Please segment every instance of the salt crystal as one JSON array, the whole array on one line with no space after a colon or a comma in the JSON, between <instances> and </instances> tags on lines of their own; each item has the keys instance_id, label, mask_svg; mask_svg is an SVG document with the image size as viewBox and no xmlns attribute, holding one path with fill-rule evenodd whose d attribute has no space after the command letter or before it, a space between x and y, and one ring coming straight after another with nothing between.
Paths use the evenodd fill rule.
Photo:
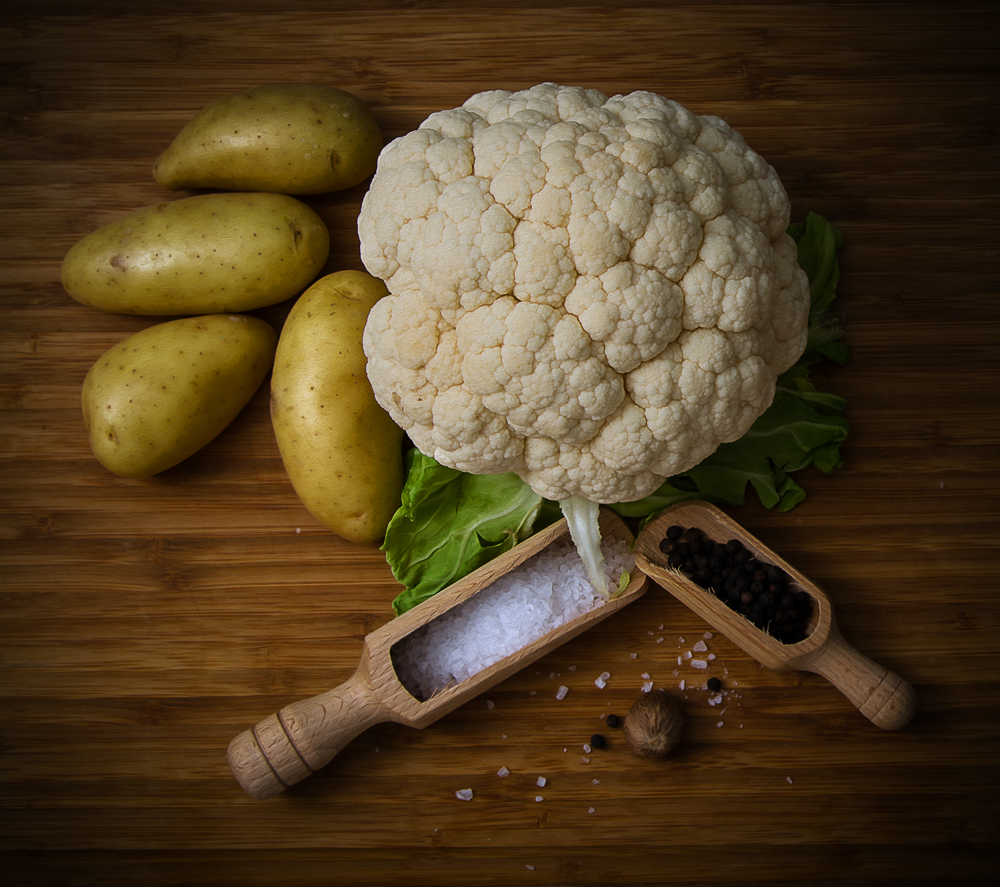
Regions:
<instances>
[{"instance_id":1,"label":"salt crystal","mask_svg":"<svg viewBox=\"0 0 1000 887\"><path fill-rule=\"evenodd\" d=\"M716 656L714 653L709 653L707 658L710 660L715 660Z\"/></svg>"},{"instance_id":2,"label":"salt crystal","mask_svg":"<svg viewBox=\"0 0 1000 887\"><path fill-rule=\"evenodd\" d=\"M644 672L639 676L645 680L649 680L651 677L649 673Z\"/></svg>"},{"instance_id":3,"label":"salt crystal","mask_svg":"<svg viewBox=\"0 0 1000 887\"><path fill-rule=\"evenodd\" d=\"M474 796L473 790L471 789L466 789L460 790L455 793L457 798L462 800L467 801L471 800Z\"/></svg>"},{"instance_id":4,"label":"salt crystal","mask_svg":"<svg viewBox=\"0 0 1000 887\"><path fill-rule=\"evenodd\" d=\"M511 656L556 628L607 603L607 599L594 590L586 576L586 570L574 544L569 540L549 546L460 604L441 614L394 645L392 649L393 664L403 685L415 698L426 700L447 687L459 684L499 661ZM622 572L634 570L634 560L625 542L606 540L602 545L609 585L617 587Z\"/></svg>"},{"instance_id":5,"label":"salt crystal","mask_svg":"<svg viewBox=\"0 0 1000 887\"><path fill-rule=\"evenodd\" d=\"M583 763L587 763L591 762L589 757L583 756L581 759Z\"/></svg>"},{"instance_id":6,"label":"salt crystal","mask_svg":"<svg viewBox=\"0 0 1000 887\"><path fill-rule=\"evenodd\" d=\"M506 766L502 766L497 772L498 777L506 777L510 772Z\"/></svg>"},{"instance_id":7,"label":"salt crystal","mask_svg":"<svg viewBox=\"0 0 1000 887\"><path fill-rule=\"evenodd\" d=\"M791 777L786 777L786 780L788 784L793 784L793 781Z\"/></svg>"},{"instance_id":8,"label":"salt crystal","mask_svg":"<svg viewBox=\"0 0 1000 887\"><path fill-rule=\"evenodd\" d=\"M661 623L658 627L659 630L663 630L664 626L665 625Z\"/></svg>"},{"instance_id":9,"label":"salt crystal","mask_svg":"<svg viewBox=\"0 0 1000 887\"><path fill-rule=\"evenodd\" d=\"M532 690L529 695L533 696L537 695L537 691L536 690Z\"/></svg>"},{"instance_id":10,"label":"salt crystal","mask_svg":"<svg viewBox=\"0 0 1000 887\"><path fill-rule=\"evenodd\" d=\"M713 637L713 633L710 631L706 631L702 636L706 639L710 639Z\"/></svg>"},{"instance_id":11,"label":"salt crystal","mask_svg":"<svg viewBox=\"0 0 1000 887\"><path fill-rule=\"evenodd\" d=\"M487 708L487 709L492 711L494 708L494 702L491 700L487 700L486 704Z\"/></svg>"},{"instance_id":12,"label":"salt crystal","mask_svg":"<svg viewBox=\"0 0 1000 887\"><path fill-rule=\"evenodd\" d=\"M611 676L609 672L604 672L595 680L595 684L598 688L602 689L606 687L607 681Z\"/></svg>"},{"instance_id":13,"label":"salt crystal","mask_svg":"<svg viewBox=\"0 0 1000 887\"><path fill-rule=\"evenodd\" d=\"M577 670L577 666L575 665L573 665L569 667L569 671L571 672L575 672Z\"/></svg>"},{"instance_id":14,"label":"salt crystal","mask_svg":"<svg viewBox=\"0 0 1000 887\"><path fill-rule=\"evenodd\" d=\"M724 723L723 721L720 721L717 723L717 727L722 727Z\"/></svg>"},{"instance_id":15,"label":"salt crystal","mask_svg":"<svg viewBox=\"0 0 1000 887\"><path fill-rule=\"evenodd\" d=\"M532 865L528 864L526 865L526 869L530 871L534 871L535 869L536 868Z\"/></svg>"},{"instance_id":16,"label":"salt crystal","mask_svg":"<svg viewBox=\"0 0 1000 887\"><path fill-rule=\"evenodd\" d=\"M692 647L695 652L706 652L708 648L704 641L700 640Z\"/></svg>"},{"instance_id":17,"label":"salt crystal","mask_svg":"<svg viewBox=\"0 0 1000 887\"><path fill-rule=\"evenodd\" d=\"M556 694L556 698L559 700L563 700L566 696L569 688L566 686L560 686Z\"/></svg>"},{"instance_id":18,"label":"salt crystal","mask_svg":"<svg viewBox=\"0 0 1000 887\"><path fill-rule=\"evenodd\" d=\"M708 663L704 660L698 659L692 659L690 663L691 666L698 669L703 669L707 668Z\"/></svg>"},{"instance_id":19,"label":"salt crystal","mask_svg":"<svg viewBox=\"0 0 1000 887\"><path fill-rule=\"evenodd\" d=\"M635 653L631 653L630 655L630 659L634 660L637 658L637 654Z\"/></svg>"},{"instance_id":20,"label":"salt crystal","mask_svg":"<svg viewBox=\"0 0 1000 887\"><path fill-rule=\"evenodd\" d=\"M686 651L683 655L683 659L687 660L692 658L692 654L690 651Z\"/></svg>"},{"instance_id":21,"label":"salt crystal","mask_svg":"<svg viewBox=\"0 0 1000 887\"><path fill-rule=\"evenodd\" d=\"M594 784L595 786L600 784L600 780L598 779L593 779L592 782L593 786Z\"/></svg>"},{"instance_id":22,"label":"salt crystal","mask_svg":"<svg viewBox=\"0 0 1000 887\"><path fill-rule=\"evenodd\" d=\"M301 528L296 528L295 531L296 534L301 534Z\"/></svg>"},{"instance_id":23,"label":"salt crystal","mask_svg":"<svg viewBox=\"0 0 1000 887\"><path fill-rule=\"evenodd\" d=\"M545 777L539 776L536 783L538 787L544 787L547 781Z\"/></svg>"},{"instance_id":24,"label":"salt crystal","mask_svg":"<svg viewBox=\"0 0 1000 887\"><path fill-rule=\"evenodd\" d=\"M682 635L678 638L678 642L681 644L685 643L685 639Z\"/></svg>"},{"instance_id":25,"label":"salt crystal","mask_svg":"<svg viewBox=\"0 0 1000 887\"><path fill-rule=\"evenodd\" d=\"M590 807L589 809L588 807L588 813L592 814L595 812L596 812L594 807Z\"/></svg>"},{"instance_id":26,"label":"salt crystal","mask_svg":"<svg viewBox=\"0 0 1000 887\"><path fill-rule=\"evenodd\" d=\"M679 686L679 689L683 691L685 688L685 680L682 679Z\"/></svg>"},{"instance_id":27,"label":"salt crystal","mask_svg":"<svg viewBox=\"0 0 1000 887\"><path fill-rule=\"evenodd\" d=\"M585 743L582 747L584 752L586 753L590 753L592 749L590 745Z\"/></svg>"},{"instance_id":28,"label":"salt crystal","mask_svg":"<svg viewBox=\"0 0 1000 887\"><path fill-rule=\"evenodd\" d=\"M540 795L536 795L535 800L536 802L540 802L544 801L544 797Z\"/></svg>"},{"instance_id":29,"label":"salt crystal","mask_svg":"<svg viewBox=\"0 0 1000 887\"><path fill-rule=\"evenodd\" d=\"M661 637L656 640L657 645L663 643L664 639L664 638Z\"/></svg>"},{"instance_id":30,"label":"salt crystal","mask_svg":"<svg viewBox=\"0 0 1000 887\"><path fill-rule=\"evenodd\" d=\"M653 687L653 681L647 681L642 684L642 692L647 693L651 691Z\"/></svg>"}]
</instances>

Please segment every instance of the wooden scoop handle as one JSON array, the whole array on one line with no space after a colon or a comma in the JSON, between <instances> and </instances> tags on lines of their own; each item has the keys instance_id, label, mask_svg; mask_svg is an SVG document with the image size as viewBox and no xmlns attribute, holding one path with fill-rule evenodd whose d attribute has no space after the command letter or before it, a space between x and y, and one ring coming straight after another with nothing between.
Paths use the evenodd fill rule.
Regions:
<instances>
[{"instance_id":1,"label":"wooden scoop handle","mask_svg":"<svg viewBox=\"0 0 1000 887\"><path fill-rule=\"evenodd\" d=\"M834 626L827 642L812 661L803 663L798 667L820 674L833 684L876 726L889 730L900 729L908 723L916 711L916 694L911 685L896 674L879 665L849 645Z\"/></svg>"},{"instance_id":2,"label":"wooden scoop handle","mask_svg":"<svg viewBox=\"0 0 1000 887\"><path fill-rule=\"evenodd\" d=\"M232 771L243 788L252 798L263 799L273 797L327 764L350 741L370 726L391 719L390 711L372 694L366 670L360 667L351 679L330 691L286 706L233 739L228 748L228 758Z\"/></svg>"}]
</instances>

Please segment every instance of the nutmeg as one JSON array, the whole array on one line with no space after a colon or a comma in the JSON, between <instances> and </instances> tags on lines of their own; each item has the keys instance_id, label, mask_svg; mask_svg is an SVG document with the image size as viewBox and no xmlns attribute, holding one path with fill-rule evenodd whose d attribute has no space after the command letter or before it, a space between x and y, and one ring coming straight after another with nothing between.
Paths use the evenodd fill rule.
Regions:
<instances>
[{"instance_id":1,"label":"nutmeg","mask_svg":"<svg viewBox=\"0 0 1000 887\"><path fill-rule=\"evenodd\" d=\"M667 756L680 741L684 725L684 714L679 700L662 689L655 689L640 696L624 718L623 731L627 742L632 751L640 756L661 759Z\"/></svg>"}]
</instances>

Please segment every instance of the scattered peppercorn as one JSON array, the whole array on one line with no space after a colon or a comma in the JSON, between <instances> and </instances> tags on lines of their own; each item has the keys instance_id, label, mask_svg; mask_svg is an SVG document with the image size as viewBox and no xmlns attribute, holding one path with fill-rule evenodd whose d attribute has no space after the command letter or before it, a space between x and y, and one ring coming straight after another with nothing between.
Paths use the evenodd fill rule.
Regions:
<instances>
[{"instance_id":1,"label":"scattered peppercorn","mask_svg":"<svg viewBox=\"0 0 1000 887\"><path fill-rule=\"evenodd\" d=\"M667 566L682 573L701 587L706 589L757 627L784 644L797 643L806 638L813 605L812 598L804 591L794 589L791 578L778 566L757 559L739 539L733 539L721 544L707 536L700 528L671 525L658 546L666 556Z\"/></svg>"},{"instance_id":2,"label":"scattered peppercorn","mask_svg":"<svg viewBox=\"0 0 1000 887\"><path fill-rule=\"evenodd\" d=\"M606 745L606 741L603 735L596 734L591 737L590 743L591 749L603 749Z\"/></svg>"},{"instance_id":3,"label":"scattered peppercorn","mask_svg":"<svg viewBox=\"0 0 1000 887\"><path fill-rule=\"evenodd\" d=\"M722 684L720 679L716 677L710 677L707 682L707 688L713 692L717 692L721 690Z\"/></svg>"},{"instance_id":4,"label":"scattered peppercorn","mask_svg":"<svg viewBox=\"0 0 1000 887\"><path fill-rule=\"evenodd\" d=\"M620 726L620 720L618 716L614 714L609 714L606 719L607 726L611 728L616 728Z\"/></svg>"}]
</instances>

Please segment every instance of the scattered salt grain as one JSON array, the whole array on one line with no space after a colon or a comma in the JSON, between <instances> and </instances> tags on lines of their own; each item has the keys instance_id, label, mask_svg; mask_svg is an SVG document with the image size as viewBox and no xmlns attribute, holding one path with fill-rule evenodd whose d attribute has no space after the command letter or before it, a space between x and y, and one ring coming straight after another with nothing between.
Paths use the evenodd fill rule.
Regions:
<instances>
[{"instance_id":1,"label":"scattered salt grain","mask_svg":"<svg viewBox=\"0 0 1000 887\"><path fill-rule=\"evenodd\" d=\"M702 636L706 639L712 639L713 635L713 633L709 631L706 631Z\"/></svg>"},{"instance_id":2,"label":"scattered salt grain","mask_svg":"<svg viewBox=\"0 0 1000 887\"><path fill-rule=\"evenodd\" d=\"M637 658L637 654L635 653L631 653L630 655L630 659L634 660Z\"/></svg>"},{"instance_id":3,"label":"scattered salt grain","mask_svg":"<svg viewBox=\"0 0 1000 887\"><path fill-rule=\"evenodd\" d=\"M446 687L461 683L497 662L516 653L554 629L607 603L607 599L594 590L575 545L569 540L550 545L462 603L443 613L393 646L392 655L397 674L404 686L415 698L426 700ZM606 539L601 546L610 587L617 587L622 572L634 570L634 560L625 542Z\"/></svg>"},{"instance_id":4,"label":"scattered salt grain","mask_svg":"<svg viewBox=\"0 0 1000 887\"><path fill-rule=\"evenodd\" d=\"M592 750L590 745L586 743L582 746L584 752L589 754Z\"/></svg>"},{"instance_id":5,"label":"scattered salt grain","mask_svg":"<svg viewBox=\"0 0 1000 887\"><path fill-rule=\"evenodd\" d=\"M790 777L786 777L786 780L788 784L793 784L793 779Z\"/></svg>"},{"instance_id":6,"label":"scattered salt grain","mask_svg":"<svg viewBox=\"0 0 1000 887\"><path fill-rule=\"evenodd\" d=\"M534 871L535 870L535 866L528 864L526 865L526 869L530 871Z\"/></svg>"},{"instance_id":7,"label":"scattered salt grain","mask_svg":"<svg viewBox=\"0 0 1000 887\"><path fill-rule=\"evenodd\" d=\"M557 700L564 700L569 690L568 686L560 686L557 691L556 696Z\"/></svg>"},{"instance_id":8,"label":"scattered salt grain","mask_svg":"<svg viewBox=\"0 0 1000 887\"><path fill-rule=\"evenodd\" d=\"M536 785L539 787L544 787L547 782L546 777L540 776L537 780Z\"/></svg>"},{"instance_id":9,"label":"scattered salt grain","mask_svg":"<svg viewBox=\"0 0 1000 887\"><path fill-rule=\"evenodd\" d=\"M698 669L703 669L707 668L708 663L704 660L698 659L693 659L689 662L691 666Z\"/></svg>"},{"instance_id":10,"label":"scattered salt grain","mask_svg":"<svg viewBox=\"0 0 1000 887\"><path fill-rule=\"evenodd\" d=\"M664 642L664 638L660 637L661 638L657 638L656 643L659 644L663 643Z\"/></svg>"},{"instance_id":11,"label":"scattered salt grain","mask_svg":"<svg viewBox=\"0 0 1000 887\"><path fill-rule=\"evenodd\" d=\"M537 695L537 691L536 690L532 690L529 695L533 696Z\"/></svg>"},{"instance_id":12,"label":"scattered salt grain","mask_svg":"<svg viewBox=\"0 0 1000 887\"><path fill-rule=\"evenodd\" d=\"M456 797L461 800L468 801L474 797L474 791L470 788L456 791Z\"/></svg>"},{"instance_id":13,"label":"scattered salt grain","mask_svg":"<svg viewBox=\"0 0 1000 887\"><path fill-rule=\"evenodd\" d=\"M683 655L684 660L688 660L692 658L692 653L689 651L685 651Z\"/></svg>"},{"instance_id":14,"label":"scattered salt grain","mask_svg":"<svg viewBox=\"0 0 1000 887\"><path fill-rule=\"evenodd\" d=\"M609 672L604 672L595 680L595 684L598 688L602 689L607 686L607 682L611 675Z\"/></svg>"},{"instance_id":15,"label":"scattered salt grain","mask_svg":"<svg viewBox=\"0 0 1000 887\"><path fill-rule=\"evenodd\" d=\"M491 700L487 700L486 705L488 710L493 710L495 706L494 707L494 702Z\"/></svg>"},{"instance_id":16,"label":"scattered salt grain","mask_svg":"<svg viewBox=\"0 0 1000 887\"><path fill-rule=\"evenodd\" d=\"M722 727L724 723L723 721L719 721L717 724L717 727L721 728Z\"/></svg>"},{"instance_id":17,"label":"scattered salt grain","mask_svg":"<svg viewBox=\"0 0 1000 887\"><path fill-rule=\"evenodd\" d=\"M301 534L301 528L296 528L295 531L296 534Z\"/></svg>"},{"instance_id":18,"label":"scattered salt grain","mask_svg":"<svg viewBox=\"0 0 1000 887\"><path fill-rule=\"evenodd\" d=\"M544 797L540 795L536 795L535 800L536 802L540 802L544 801Z\"/></svg>"},{"instance_id":19,"label":"scattered salt grain","mask_svg":"<svg viewBox=\"0 0 1000 887\"><path fill-rule=\"evenodd\" d=\"M506 766L502 766L497 772L498 777L504 777L508 776L510 772Z\"/></svg>"},{"instance_id":20,"label":"scattered salt grain","mask_svg":"<svg viewBox=\"0 0 1000 887\"><path fill-rule=\"evenodd\" d=\"M683 691L685 688L686 681L683 678L680 682L679 689Z\"/></svg>"},{"instance_id":21,"label":"scattered salt grain","mask_svg":"<svg viewBox=\"0 0 1000 887\"><path fill-rule=\"evenodd\" d=\"M588 813L592 814L596 812L595 808L594 807L590 807L589 809L588 807Z\"/></svg>"},{"instance_id":22,"label":"scattered salt grain","mask_svg":"<svg viewBox=\"0 0 1000 887\"><path fill-rule=\"evenodd\" d=\"M600 784L600 780L598 779L593 779L592 782L593 786L594 784L595 786Z\"/></svg>"},{"instance_id":23,"label":"scattered salt grain","mask_svg":"<svg viewBox=\"0 0 1000 887\"><path fill-rule=\"evenodd\" d=\"M643 682L642 687L642 692L647 693L651 691L653 687L653 680Z\"/></svg>"},{"instance_id":24,"label":"scattered salt grain","mask_svg":"<svg viewBox=\"0 0 1000 887\"><path fill-rule=\"evenodd\" d=\"M575 672L577 670L577 666L575 665L571 665L568 670L571 672Z\"/></svg>"},{"instance_id":25,"label":"scattered salt grain","mask_svg":"<svg viewBox=\"0 0 1000 887\"><path fill-rule=\"evenodd\" d=\"M717 656L713 653L709 653L707 657L710 660L715 660Z\"/></svg>"},{"instance_id":26,"label":"scattered salt grain","mask_svg":"<svg viewBox=\"0 0 1000 887\"><path fill-rule=\"evenodd\" d=\"M700 640L691 648L696 652L706 652L708 648L704 641Z\"/></svg>"}]
</instances>

